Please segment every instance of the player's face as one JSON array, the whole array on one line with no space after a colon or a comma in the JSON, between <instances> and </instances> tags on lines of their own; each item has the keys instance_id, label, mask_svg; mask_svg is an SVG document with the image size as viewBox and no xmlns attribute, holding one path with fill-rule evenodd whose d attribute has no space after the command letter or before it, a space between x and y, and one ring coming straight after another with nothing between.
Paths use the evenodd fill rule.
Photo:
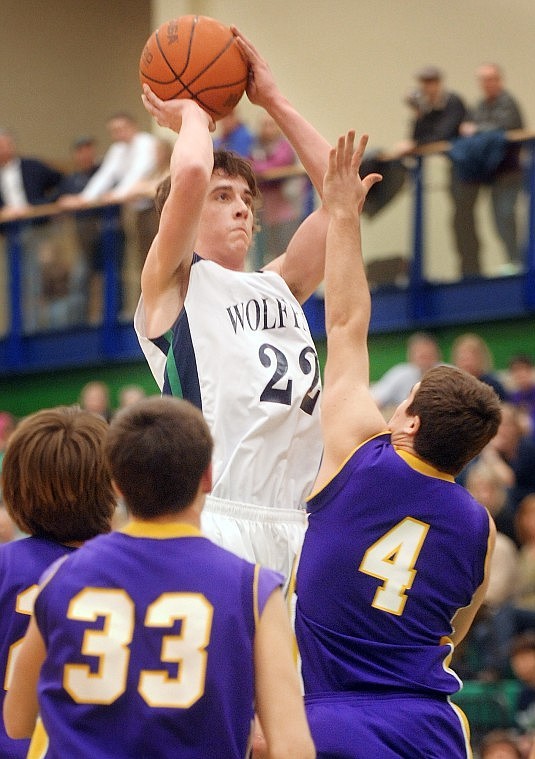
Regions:
<instances>
[{"instance_id":1,"label":"player's face","mask_svg":"<svg viewBox=\"0 0 535 759\"><path fill-rule=\"evenodd\" d=\"M196 247L196 251L202 256L218 263L227 268L241 271L252 240L254 219L254 199L244 177L231 177L216 171L211 178L206 199L202 211Z\"/></svg>"}]
</instances>

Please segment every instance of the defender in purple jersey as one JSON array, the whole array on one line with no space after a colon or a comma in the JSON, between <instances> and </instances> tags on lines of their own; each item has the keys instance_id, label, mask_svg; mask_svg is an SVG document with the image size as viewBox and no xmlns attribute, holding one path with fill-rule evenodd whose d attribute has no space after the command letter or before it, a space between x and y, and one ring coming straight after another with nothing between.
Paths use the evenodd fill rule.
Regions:
<instances>
[{"instance_id":1,"label":"defender in purple jersey","mask_svg":"<svg viewBox=\"0 0 535 759\"><path fill-rule=\"evenodd\" d=\"M496 530L487 511L454 481L454 476L495 435L500 419L499 399L490 387L458 369L443 366L430 369L395 412L386 431L384 420L369 390L367 336L370 313L370 298L361 255L359 218L365 196L375 177L360 180L358 173L367 138L362 138L353 154L355 132L349 132L332 152L324 184L324 200L331 219L327 238L326 293L327 356L322 414L322 427L325 450L314 491L308 502L309 520L297 576L296 632L301 656L308 719L319 757L325 759L464 758L470 756L469 732L465 717L448 699L461 683L449 666L454 645L464 637L482 600L487 584L486 569Z\"/></svg>"},{"instance_id":2,"label":"defender in purple jersey","mask_svg":"<svg viewBox=\"0 0 535 759\"><path fill-rule=\"evenodd\" d=\"M13 674L13 668L32 614L39 579L45 569L60 557L70 553L85 540L109 530L115 506L115 497L104 455L104 444L108 425L104 420L76 407L61 407L40 411L24 419L11 436L3 462L2 473L3 500L11 517L21 531L29 536L0 546L0 667L0 702L3 702ZM30 741L9 739L2 721L0 727L0 756L4 759L22 759L27 756Z\"/></svg>"},{"instance_id":3,"label":"defender in purple jersey","mask_svg":"<svg viewBox=\"0 0 535 759\"><path fill-rule=\"evenodd\" d=\"M211 486L212 437L200 411L188 402L169 397L152 397L120 412L111 423L106 449L112 475L133 519L123 530L96 538L46 572L35 605L35 614L21 648L4 711L6 726L13 738L31 734L38 710L49 738L44 759L130 759L134 757L197 759L243 759L250 755L252 722L256 705L270 755L292 759L312 759L315 755L293 659L289 620L280 588L282 576L250 563L210 542L199 530L203 501Z\"/></svg>"}]
</instances>

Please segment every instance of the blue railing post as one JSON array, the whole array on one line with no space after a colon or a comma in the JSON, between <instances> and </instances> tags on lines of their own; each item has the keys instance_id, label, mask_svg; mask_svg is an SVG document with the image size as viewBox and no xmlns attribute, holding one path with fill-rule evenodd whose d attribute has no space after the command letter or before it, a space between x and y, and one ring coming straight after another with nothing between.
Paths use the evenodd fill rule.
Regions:
<instances>
[{"instance_id":1,"label":"blue railing post","mask_svg":"<svg viewBox=\"0 0 535 759\"><path fill-rule=\"evenodd\" d=\"M416 321L422 318L425 314L425 302L423 296L423 282L424 230L424 162L422 156L417 156L412 171L414 205L413 210L412 243L412 256L409 269L409 293L408 302L409 316Z\"/></svg>"},{"instance_id":2,"label":"blue railing post","mask_svg":"<svg viewBox=\"0 0 535 759\"><path fill-rule=\"evenodd\" d=\"M8 224L6 237L7 269L7 288L9 301L8 316L8 328L6 350L6 361L11 368L21 364L23 326L22 267L22 260L23 254L21 238L21 222L12 222Z\"/></svg>"},{"instance_id":3,"label":"blue railing post","mask_svg":"<svg viewBox=\"0 0 535 759\"><path fill-rule=\"evenodd\" d=\"M123 244L120 215L120 206L111 205L103 208L102 246L104 262L104 293L102 331L102 348L104 355L113 356L115 347L115 334L120 308L120 300L121 286L120 275Z\"/></svg>"},{"instance_id":4,"label":"blue railing post","mask_svg":"<svg viewBox=\"0 0 535 759\"><path fill-rule=\"evenodd\" d=\"M531 309L535 309L535 140L529 140L526 145L529 157L528 170L528 210L527 245L525 255L526 270L525 277L525 294L526 306Z\"/></svg>"}]
</instances>

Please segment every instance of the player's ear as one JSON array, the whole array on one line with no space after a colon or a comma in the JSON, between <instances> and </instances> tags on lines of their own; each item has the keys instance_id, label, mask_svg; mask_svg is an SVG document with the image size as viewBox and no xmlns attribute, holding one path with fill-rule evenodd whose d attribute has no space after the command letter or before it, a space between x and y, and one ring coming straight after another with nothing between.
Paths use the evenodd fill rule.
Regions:
<instances>
[{"instance_id":1,"label":"player's ear","mask_svg":"<svg viewBox=\"0 0 535 759\"><path fill-rule=\"evenodd\" d=\"M405 427L405 431L409 436L414 437L418 431L420 427L421 423L419 415L415 415L408 417Z\"/></svg>"},{"instance_id":2,"label":"player's ear","mask_svg":"<svg viewBox=\"0 0 535 759\"><path fill-rule=\"evenodd\" d=\"M210 463L205 471L201 477L200 485L201 491L206 494L211 492L212 488L212 463Z\"/></svg>"},{"instance_id":3,"label":"player's ear","mask_svg":"<svg viewBox=\"0 0 535 759\"><path fill-rule=\"evenodd\" d=\"M123 499L123 495L121 491L115 481L115 480L112 479L112 486L114 491L116 495L119 500Z\"/></svg>"}]
</instances>

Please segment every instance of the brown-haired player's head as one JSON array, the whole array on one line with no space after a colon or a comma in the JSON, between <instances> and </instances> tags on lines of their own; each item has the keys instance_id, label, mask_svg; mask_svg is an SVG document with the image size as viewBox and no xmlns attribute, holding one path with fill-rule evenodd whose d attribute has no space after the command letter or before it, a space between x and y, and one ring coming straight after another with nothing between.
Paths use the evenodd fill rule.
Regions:
<instances>
[{"instance_id":1,"label":"brown-haired player's head","mask_svg":"<svg viewBox=\"0 0 535 759\"><path fill-rule=\"evenodd\" d=\"M216 150L214 153L214 160L213 173L217 172L230 177L243 177L247 184L252 196L255 201L259 200L260 194L254 171L249 161L230 151L222 150ZM171 185L171 176L166 176L157 187L154 201L157 212L160 216L164 205L169 194Z\"/></svg>"},{"instance_id":2,"label":"brown-haired player's head","mask_svg":"<svg viewBox=\"0 0 535 759\"><path fill-rule=\"evenodd\" d=\"M128 509L135 518L148 520L161 516L175 514L187 508L194 500L199 490L201 479L210 466L213 444L209 429L200 411L188 401L166 396L148 398L118 412L110 424L106 448L106 453L113 479L123 496Z\"/></svg>"},{"instance_id":3,"label":"brown-haired player's head","mask_svg":"<svg viewBox=\"0 0 535 759\"><path fill-rule=\"evenodd\" d=\"M104 447L108 425L104 420L76 406L40 410L22 420L10 438L2 464L2 486L3 498L10 516L22 532L64 543L83 541L110 530L116 501L104 453Z\"/></svg>"},{"instance_id":4,"label":"brown-haired player's head","mask_svg":"<svg viewBox=\"0 0 535 759\"><path fill-rule=\"evenodd\" d=\"M408 415L420 417L420 424L414 438L414 450L417 455L440 470L453 475L458 474L470 460L476 456L495 435L501 419L500 401L493 388L466 372L450 366L438 366L427 371L406 410Z\"/></svg>"}]
</instances>

